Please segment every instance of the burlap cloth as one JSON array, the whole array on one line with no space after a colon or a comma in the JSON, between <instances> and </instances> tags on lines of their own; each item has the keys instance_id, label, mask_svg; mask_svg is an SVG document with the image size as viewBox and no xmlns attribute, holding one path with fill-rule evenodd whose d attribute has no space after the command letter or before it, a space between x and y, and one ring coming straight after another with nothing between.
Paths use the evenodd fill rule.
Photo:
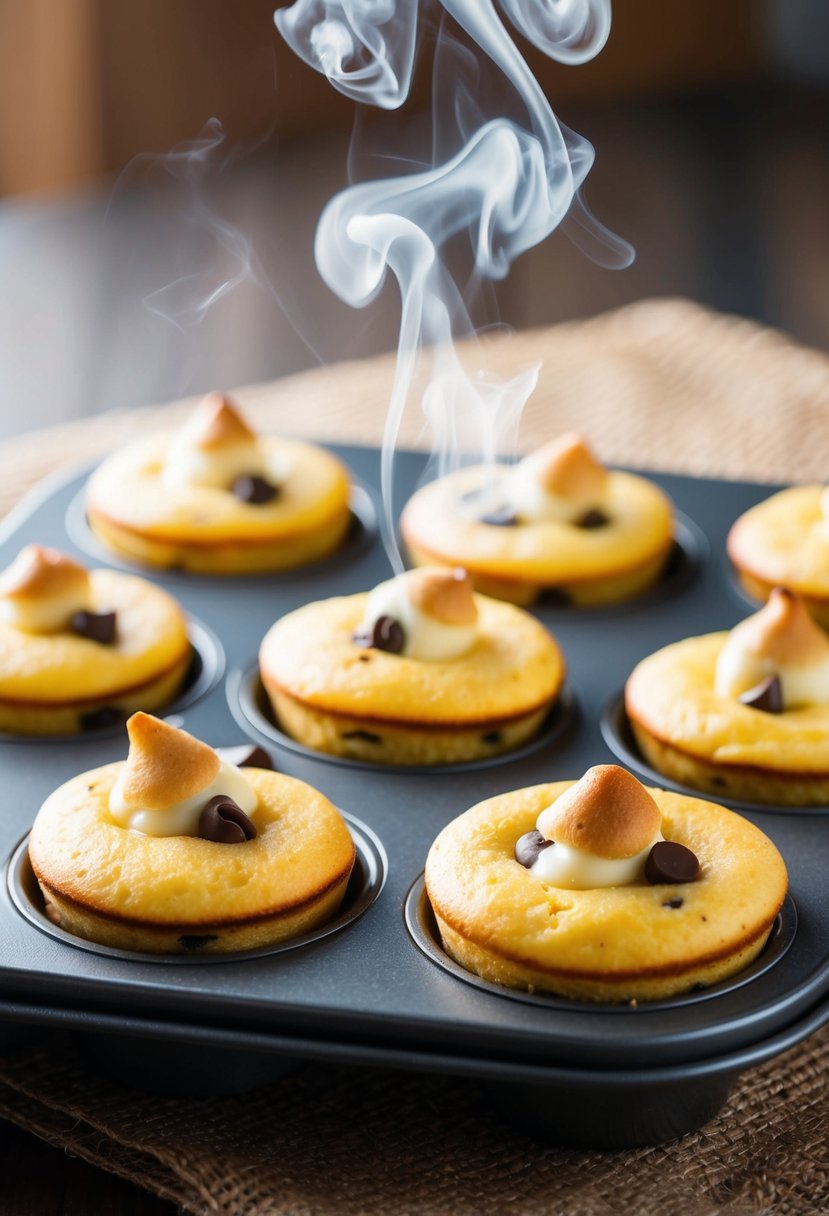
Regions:
<instances>
[{"instance_id":1,"label":"burlap cloth","mask_svg":"<svg viewBox=\"0 0 829 1216\"><path fill-rule=\"evenodd\" d=\"M0 1115L91 1161L176 1201L188 1212L280 1216L548 1213L582 1216L619 1212L706 1216L710 1213L829 1213L829 1108L826 1079L829 1029L779 1059L744 1075L721 1115L703 1130L665 1147L610 1154L564 1151L540 1145L511 1129L493 1112L475 1083L371 1070L310 1066L276 1084L239 1098L184 1100L141 1095L92 1073L66 1039L57 1036L0 1056ZM590 435L604 459L635 466L753 480L824 480L829 462L829 358L745 321L717 317L684 301L642 303L600 318L494 340L486 354L489 368L506 373L541 356L546 364L522 428L524 447L573 425ZM315 371L238 393L258 424L323 438L376 444L391 376L391 360L384 358ZM0 451L0 507L7 510L27 487L58 466L92 457L182 405L74 423L9 442ZM415 414L405 423L402 440L412 447L423 439Z\"/></svg>"}]
</instances>

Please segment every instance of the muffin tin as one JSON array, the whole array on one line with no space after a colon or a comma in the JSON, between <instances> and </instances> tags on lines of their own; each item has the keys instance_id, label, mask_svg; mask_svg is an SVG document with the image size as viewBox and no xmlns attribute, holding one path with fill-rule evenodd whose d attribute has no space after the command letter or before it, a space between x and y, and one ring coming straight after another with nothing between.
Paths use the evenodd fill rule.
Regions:
<instances>
[{"instance_id":1,"label":"muffin tin","mask_svg":"<svg viewBox=\"0 0 829 1216\"><path fill-rule=\"evenodd\" d=\"M748 809L745 813L775 841L790 868L790 895L762 957L743 976L677 999L632 1007L591 1005L497 989L459 971L442 952L419 881L429 845L446 822L485 797L521 786L579 776L591 764L619 760L641 773L647 770L631 751L617 692L639 658L680 637L730 627L746 614L745 600L730 576L723 545L732 519L772 491L767 487L655 476L681 511L676 553L662 584L633 604L579 611L543 602L534 610L558 639L568 662L567 695L538 740L510 755L465 765L403 770L316 755L280 735L261 697L254 663L259 641L275 618L311 600L365 590L391 574L376 528L380 458L375 449L333 448L355 474L354 528L342 552L291 574L230 580L142 570L178 598L196 625L192 641L210 652L209 670L165 716L216 747L251 741L266 745L278 768L319 788L348 815L361 859L342 914L333 925L283 949L240 956L157 958L75 942L45 920L21 842L46 794L72 775L126 755L124 731L94 731L69 741L0 739L0 770L6 802L0 832L8 875L0 896L0 1018L11 1034L24 1026L54 1025L74 1029L99 1061L128 1080L186 1092L217 1092L264 1081L300 1059L320 1059L431 1070L484 1079L509 1117L560 1143L613 1147L656 1142L697 1126L715 1114L739 1071L783 1051L829 1020L829 926L823 810ZM8 565L22 545L37 541L101 564L124 565L105 556L86 529L80 503L87 471L46 484L12 513L0 533L0 566ZM395 463L398 509L425 474L426 457L402 452Z\"/></svg>"}]
</instances>

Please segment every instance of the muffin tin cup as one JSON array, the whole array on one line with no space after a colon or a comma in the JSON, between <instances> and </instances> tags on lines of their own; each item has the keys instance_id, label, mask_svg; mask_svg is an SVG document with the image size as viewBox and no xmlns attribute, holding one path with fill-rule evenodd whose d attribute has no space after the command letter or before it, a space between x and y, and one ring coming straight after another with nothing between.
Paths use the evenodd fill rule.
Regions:
<instances>
[{"instance_id":1,"label":"muffin tin cup","mask_svg":"<svg viewBox=\"0 0 829 1216\"><path fill-rule=\"evenodd\" d=\"M424 877L422 873L411 886L403 909L406 926L415 945L434 963L458 979L493 995L529 1004L541 1009L572 1012L579 1009L588 1014L624 1016L635 1019L639 1011L639 1002L606 1003L584 1002L551 994L535 993L496 984L466 970L444 950L437 922L426 891ZM730 978L707 987L697 987L686 993L671 998L647 1001L647 1009L651 1012L693 1005L735 992L747 984L761 984L764 976L783 958L794 942L797 929L797 911L791 896L787 895L760 955L749 965ZM756 993L751 995L752 1002L756 1001Z\"/></svg>"},{"instance_id":2,"label":"muffin tin cup","mask_svg":"<svg viewBox=\"0 0 829 1216\"><path fill-rule=\"evenodd\" d=\"M267 746L275 745L308 759L364 771L389 774L416 774L431 773L442 776L489 768L525 758L555 747L577 725L578 703L571 687L565 683L537 734L526 743L508 751L470 761L428 765L408 765L386 764L321 752L310 748L281 730L277 723L259 674L258 663L230 672L226 685L229 709L243 730Z\"/></svg>"},{"instance_id":3,"label":"muffin tin cup","mask_svg":"<svg viewBox=\"0 0 829 1216\"><path fill-rule=\"evenodd\" d=\"M220 683L225 669L224 651L216 634L196 618L188 617L187 628L191 652L191 658L182 688L170 702L153 710L156 715L162 716L176 726L183 721L183 714ZM125 711L119 707L116 700L113 705L96 713L98 721L85 726L82 731L72 734L41 735L0 732L0 742L25 743L42 747L74 744L110 738L123 738L126 719L132 711Z\"/></svg>"},{"instance_id":4,"label":"muffin tin cup","mask_svg":"<svg viewBox=\"0 0 829 1216\"><path fill-rule=\"evenodd\" d=\"M335 917L307 933L252 950L199 954L196 948L191 952L179 954L164 954L119 949L82 938L55 925L46 915L43 898L28 856L28 835L20 842L10 858L7 870L8 891L15 908L35 928L64 945L121 961L150 963L163 966L225 964L250 960L295 950L320 942L346 928L366 912L380 895L387 876L387 859L382 844L369 827L348 813L341 812L349 828L355 847L355 862L341 906Z\"/></svg>"},{"instance_id":5,"label":"muffin tin cup","mask_svg":"<svg viewBox=\"0 0 829 1216\"><path fill-rule=\"evenodd\" d=\"M605 705L600 718L601 731L607 745L622 765L637 774L645 783L703 799L717 802L741 813L821 816L829 815L829 806L786 806L770 803L759 803L736 799L725 794L703 791L678 782L654 769L641 754L634 736L625 707L624 688Z\"/></svg>"},{"instance_id":6,"label":"muffin tin cup","mask_svg":"<svg viewBox=\"0 0 829 1216\"><path fill-rule=\"evenodd\" d=\"M96 536L89 524L86 513L85 486L68 503L65 518L66 534L86 559L143 577L158 577L172 584L196 583L205 586L227 587L228 577L241 587L250 582L282 583L287 579L306 577L317 572L331 572L363 555L375 542L378 534L378 514L371 491L359 481L353 481L349 495L350 525L344 540L333 552L301 567L293 567L282 571L226 576L187 571L173 567L163 569L124 557L108 547Z\"/></svg>"},{"instance_id":7,"label":"muffin tin cup","mask_svg":"<svg viewBox=\"0 0 829 1216\"><path fill-rule=\"evenodd\" d=\"M142 569L141 575L169 588L191 616L220 639L229 674L169 713L174 722L215 747L258 741L275 753L284 772L310 783L353 816L388 860L385 885L344 931L252 956L121 956L73 938L69 944L32 915L33 895L10 870L11 886L0 887L0 1022L8 1026L59 1026L79 1033L101 1064L131 1082L183 1092L227 1092L305 1059L394 1066L467 1076L490 1085L501 1108L541 1137L595 1147L654 1142L690 1129L712 1115L739 1072L790 1047L829 1019L829 908L825 896L825 863L814 813L746 811L775 842L788 864L797 928L789 904L757 971L684 999L620 1008L545 998L534 1001L490 990L452 969L407 930L404 909L432 841L449 821L481 800L513 788L579 777L588 766L619 758L612 738L600 732L599 715L640 658L680 637L733 625L743 614L735 600L722 545L731 520L770 492L764 487L654 476L678 505L680 561L651 592L624 604L580 611L540 602L532 611L554 632L566 658L573 707L562 730L489 762L409 770L320 756L275 733L257 693L258 677L250 658L273 621L309 601L364 591L390 576L389 562L370 523L363 543L307 568L278 575L226 579ZM118 734L79 738L73 747L0 739L0 771L5 795L0 827L0 855L11 856L46 796L70 776L126 756L126 737ZM77 530L85 473L46 484L0 527L0 565L8 564L25 543L39 542L82 556L89 538ZM355 471L373 514L381 459L375 449L337 448L337 454ZM402 452L395 463L396 512L421 480L427 458ZM187 1043L189 1057L175 1078L177 1052Z\"/></svg>"}]
</instances>

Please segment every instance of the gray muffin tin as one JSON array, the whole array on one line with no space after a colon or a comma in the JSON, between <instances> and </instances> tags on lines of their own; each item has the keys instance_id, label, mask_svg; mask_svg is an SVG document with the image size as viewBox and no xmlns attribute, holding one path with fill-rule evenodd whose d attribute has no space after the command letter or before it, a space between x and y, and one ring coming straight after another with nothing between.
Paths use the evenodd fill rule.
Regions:
<instances>
[{"instance_id":1,"label":"gray muffin tin","mask_svg":"<svg viewBox=\"0 0 829 1216\"><path fill-rule=\"evenodd\" d=\"M751 808L743 812L775 841L790 868L790 894L768 946L756 965L731 981L672 1000L630 1006L600 1006L502 990L461 971L442 951L422 886L422 869L431 842L445 824L482 798L534 783L578 777L589 765L616 760L649 777L628 736L618 693L636 661L674 639L734 625L752 608L734 584L723 549L728 528L737 515L772 492L770 487L654 475L679 508L678 546L665 579L650 593L617 608L578 610L542 602L535 610L565 651L568 671L566 696L539 739L507 757L434 769L397 769L315 755L275 730L258 689L255 663L259 641L274 619L312 600L365 590L391 574L377 531L379 454L375 449L334 448L355 474L354 525L345 547L333 558L288 574L223 580L175 572L138 571L172 592L191 616L197 660L191 687L164 716L216 747L252 741L266 746L279 769L318 787L347 814L358 848L358 863L342 914L332 925L291 945L237 957L135 955L77 942L45 920L22 842L45 795L75 774L125 756L127 739L120 724L63 740L0 739L0 770L5 797L0 836L8 865L0 897L0 1017L10 1037L43 1024L72 1029L101 1063L127 1081L177 1092L220 1092L263 1082L299 1060L330 1060L436 1071L484 1079L509 1117L555 1142L609 1148L656 1142L698 1126L717 1112L739 1072L790 1047L829 1020L829 900L825 808L806 811ZM31 541L54 546L90 564L130 568L101 549L86 527L81 499L87 471L45 483L7 518L0 533L0 569ZM425 457L403 452L395 460L398 509L424 476Z\"/></svg>"}]
</instances>

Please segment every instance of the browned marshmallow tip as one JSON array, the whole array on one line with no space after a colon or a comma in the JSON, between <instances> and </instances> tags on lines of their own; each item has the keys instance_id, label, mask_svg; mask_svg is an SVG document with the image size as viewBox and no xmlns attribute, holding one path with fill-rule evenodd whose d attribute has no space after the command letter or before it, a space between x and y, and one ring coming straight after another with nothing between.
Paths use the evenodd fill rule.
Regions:
<instances>
[{"instance_id":1,"label":"browned marshmallow tip","mask_svg":"<svg viewBox=\"0 0 829 1216\"><path fill-rule=\"evenodd\" d=\"M747 650L780 666L800 666L824 660L829 653L829 637L812 619L798 596L790 590L778 587L773 590L766 605L758 612L737 625L731 632L732 637L738 638Z\"/></svg>"},{"instance_id":2,"label":"browned marshmallow tip","mask_svg":"<svg viewBox=\"0 0 829 1216\"><path fill-rule=\"evenodd\" d=\"M89 575L86 569L57 550L39 545L33 544L22 549L15 560L0 576L0 596L11 600L24 601L47 599L53 596L66 596L75 593L82 595L87 591Z\"/></svg>"},{"instance_id":3,"label":"browned marshmallow tip","mask_svg":"<svg viewBox=\"0 0 829 1216\"><path fill-rule=\"evenodd\" d=\"M621 859L634 856L652 844L661 827L661 814L655 801L641 783L624 769L615 765L598 765L588 770L582 778L567 790L539 816L538 829L544 837L602 858Z\"/></svg>"},{"instance_id":4,"label":"browned marshmallow tip","mask_svg":"<svg viewBox=\"0 0 829 1216\"><path fill-rule=\"evenodd\" d=\"M435 568L422 568L406 574L406 590L411 604L432 619L446 625L473 625L477 619L478 613L473 594L471 579L465 570L458 568L452 570Z\"/></svg>"},{"instance_id":5,"label":"browned marshmallow tip","mask_svg":"<svg viewBox=\"0 0 829 1216\"><path fill-rule=\"evenodd\" d=\"M149 810L163 810L193 796L213 782L222 764L215 751L201 741L149 714L137 711L128 721L129 753L118 782L123 803Z\"/></svg>"},{"instance_id":6,"label":"browned marshmallow tip","mask_svg":"<svg viewBox=\"0 0 829 1216\"><path fill-rule=\"evenodd\" d=\"M250 443L256 440L255 433L247 426L234 403L220 392L209 393L199 404L187 423L187 431L194 446L205 451L219 449L231 444Z\"/></svg>"},{"instance_id":7,"label":"browned marshmallow tip","mask_svg":"<svg viewBox=\"0 0 829 1216\"><path fill-rule=\"evenodd\" d=\"M582 500L603 493L608 475L607 471L596 459L580 435L570 431L543 446L531 458L538 471L537 476L542 486L550 493L566 499Z\"/></svg>"}]
</instances>

